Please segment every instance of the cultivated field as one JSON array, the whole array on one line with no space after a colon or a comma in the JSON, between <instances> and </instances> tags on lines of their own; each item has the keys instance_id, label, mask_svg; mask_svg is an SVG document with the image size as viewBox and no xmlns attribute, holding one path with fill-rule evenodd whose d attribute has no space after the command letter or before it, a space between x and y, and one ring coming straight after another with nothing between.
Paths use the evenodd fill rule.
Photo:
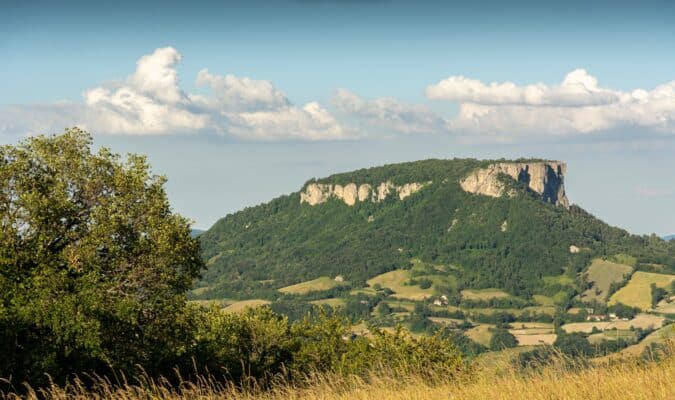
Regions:
<instances>
[{"instance_id":1,"label":"cultivated field","mask_svg":"<svg viewBox=\"0 0 675 400\"><path fill-rule=\"evenodd\" d=\"M650 285L653 283L662 288L667 288L675 278L675 275L652 273L640 271L634 273L627 285L620 289L610 297L609 304L623 303L630 306L637 307L645 311L651 308L651 292Z\"/></svg>"},{"instance_id":2,"label":"cultivated field","mask_svg":"<svg viewBox=\"0 0 675 400\"><path fill-rule=\"evenodd\" d=\"M628 358L641 356L648 347L653 344L663 344L667 341L670 341L673 346L675 346L675 324L670 324L651 333L641 341L633 345L629 346L617 353L613 353L599 358L593 359L594 362L604 362L610 360L624 359Z\"/></svg>"},{"instance_id":3,"label":"cultivated field","mask_svg":"<svg viewBox=\"0 0 675 400\"><path fill-rule=\"evenodd\" d=\"M547 334L523 334L513 335L516 337L519 346L529 346L546 344L547 345L552 345L555 341L558 336L554 333Z\"/></svg>"},{"instance_id":4,"label":"cultivated field","mask_svg":"<svg viewBox=\"0 0 675 400\"><path fill-rule=\"evenodd\" d=\"M489 300L495 298L507 298L512 296L503 290L492 288L486 289L466 289L461 291L462 298L468 300Z\"/></svg>"},{"instance_id":5,"label":"cultivated field","mask_svg":"<svg viewBox=\"0 0 675 400\"><path fill-rule=\"evenodd\" d=\"M654 310L654 312L658 313L667 314L675 314L675 294L674 296L670 296L670 298L666 299L660 301L657 306Z\"/></svg>"},{"instance_id":6,"label":"cultivated field","mask_svg":"<svg viewBox=\"0 0 675 400\"><path fill-rule=\"evenodd\" d=\"M445 325L452 326L460 324L464 320L458 319L440 317L429 317L427 318L433 322Z\"/></svg>"},{"instance_id":7,"label":"cultivated field","mask_svg":"<svg viewBox=\"0 0 675 400\"><path fill-rule=\"evenodd\" d=\"M315 291L323 291L328 290L341 285L341 282L338 282L331 278L327 277L319 277L319 278L312 280L288 286L278 289L281 292L287 294L304 294Z\"/></svg>"},{"instance_id":8,"label":"cultivated field","mask_svg":"<svg viewBox=\"0 0 675 400\"><path fill-rule=\"evenodd\" d=\"M528 346L546 344L552 344L558 336L554 333L553 324L549 323L531 322L514 322L510 324L512 328L508 331L515 336L518 341L519 346Z\"/></svg>"},{"instance_id":9,"label":"cultivated field","mask_svg":"<svg viewBox=\"0 0 675 400\"><path fill-rule=\"evenodd\" d=\"M592 286L583 293L582 292L581 298L586 301L591 300L606 301L611 283L618 283L622 281L626 275L632 274L633 268L629 265L621 264L599 259L594 259L587 273L587 281L592 282Z\"/></svg>"},{"instance_id":10,"label":"cultivated field","mask_svg":"<svg viewBox=\"0 0 675 400\"><path fill-rule=\"evenodd\" d=\"M568 333L577 332L591 333L594 327L601 331L611 330L615 328L619 330L628 330L632 327L646 329L651 328L656 329L660 328L665 320L665 318L660 316L649 314L639 314L634 318L628 321L617 320L615 321L581 322L577 323L569 323L562 326L563 330Z\"/></svg>"},{"instance_id":11,"label":"cultivated field","mask_svg":"<svg viewBox=\"0 0 675 400\"><path fill-rule=\"evenodd\" d=\"M492 339L493 334L491 330L494 328L494 325L488 324L480 324L466 331L465 335L472 340L478 343L489 347L490 340Z\"/></svg>"},{"instance_id":12,"label":"cultivated field","mask_svg":"<svg viewBox=\"0 0 675 400\"><path fill-rule=\"evenodd\" d=\"M327 305L334 308L340 307L345 305L345 300L341 298L330 298L326 299L322 299L309 302L316 305Z\"/></svg>"},{"instance_id":13,"label":"cultivated field","mask_svg":"<svg viewBox=\"0 0 675 400\"><path fill-rule=\"evenodd\" d=\"M208 308L214 305L221 308L225 307L231 304L232 302L231 300L219 299L212 299L210 300L190 300L189 303L198 305L204 307Z\"/></svg>"},{"instance_id":14,"label":"cultivated field","mask_svg":"<svg viewBox=\"0 0 675 400\"><path fill-rule=\"evenodd\" d=\"M224 308L223 311L228 312L240 312L248 308L253 308L258 307L264 305L270 304L270 302L266 300L258 299L252 299L250 300L246 300L235 302Z\"/></svg>"},{"instance_id":15,"label":"cultivated field","mask_svg":"<svg viewBox=\"0 0 675 400\"><path fill-rule=\"evenodd\" d=\"M422 300L432 296L434 292L433 288L422 289L419 285L405 285L410 279L410 271L399 269L376 276L366 282L372 287L377 284L384 288L388 288L395 292L392 297L397 298L415 300Z\"/></svg>"},{"instance_id":16,"label":"cultivated field","mask_svg":"<svg viewBox=\"0 0 675 400\"><path fill-rule=\"evenodd\" d=\"M595 334L589 335L588 340L591 344L595 344L599 343L603 341L612 340L624 339L625 340L635 340L635 332L628 330L616 330L610 330Z\"/></svg>"}]
</instances>

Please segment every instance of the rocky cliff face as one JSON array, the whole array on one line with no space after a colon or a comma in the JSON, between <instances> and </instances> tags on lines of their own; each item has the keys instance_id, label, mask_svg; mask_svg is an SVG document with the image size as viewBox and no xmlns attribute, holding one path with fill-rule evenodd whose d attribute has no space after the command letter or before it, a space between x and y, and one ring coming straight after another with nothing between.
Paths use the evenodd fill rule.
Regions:
<instances>
[{"instance_id":1,"label":"rocky cliff face","mask_svg":"<svg viewBox=\"0 0 675 400\"><path fill-rule=\"evenodd\" d=\"M421 183L413 182L398 186L389 181L380 183L377 187L373 187L369 184L362 184L350 183L344 186L337 184L312 183L307 186L305 190L300 193L300 202L315 205L323 203L332 197L339 199L351 206L355 205L357 201L361 202L365 201L380 202L386 199L389 195L394 194L401 200L420 190L432 182Z\"/></svg>"},{"instance_id":2,"label":"rocky cliff face","mask_svg":"<svg viewBox=\"0 0 675 400\"><path fill-rule=\"evenodd\" d=\"M481 169L474 171L460 181L461 188L467 192L501 198L504 194L513 195L512 193L505 193L505 186L498 178L500 174L504 174L528 185L530 189L539 194L543 200L569 209L569 202L566 196L564 186L564 177L567 164L555 161L548 162L504 163L497 163Z\"/></svg>"}]
</instances>

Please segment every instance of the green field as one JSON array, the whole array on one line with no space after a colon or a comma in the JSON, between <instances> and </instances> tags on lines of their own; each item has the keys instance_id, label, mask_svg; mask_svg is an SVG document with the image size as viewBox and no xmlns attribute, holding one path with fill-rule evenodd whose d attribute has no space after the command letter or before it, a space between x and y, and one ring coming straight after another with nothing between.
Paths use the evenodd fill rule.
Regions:
<instances>
[{"instance_id":1,"label":"green field","mask_svg":"<svg viewBox=\"0 0 675 400\"><path fill-rule=\"evenodd\" d=\"M480 324L466 331L465 334L468 338L476 342L485 346L489 347L490 341L493 335L492 329L494 328L494 325L486 324Z\"/></svg>"},{"instance_id":2,"label":"green field","mask_svg":"<svg viewBox=\"0 0 675 400\"><path fill-rule=\"evenodd\" d=\"M574 279L568 276L563 274L564 275L552 276L544 276L542 279L546 285L553 285L555 284L563 286L574 286Z\"/></svg>"},{"instance_id":3,"label":"green field","mask_svg":"<svg viewBox=\"0 0 675 400\"><path fill-rule=\"evenodd\" d=\"M236 302L231 304L223 309L224 312L239 312L243 311L248 308L261 307L259 306L270 304L270 302L266 300L258 299L252 299L250 300L245 300Z\"/></svg>"},{"instance_id":4,"label":"green field","mask_svg":"<svg viewBox=\"0 0 675 400\"><path fill-rule=\"evenodd\" d=\"M318 291L322 291L329 290L338 286L342 285L343 283L335 281L335 280L328 277L319 277L319 278L312 280L288 286L278 289L281 292L287 294L305 294L311 292Z\"/></svg>"},{"instance_id":5,"label":"green field","mask_svg":"<svg viewBox=\"0 0 675 400\"><path fill-rule=\"evenodd\" d=\"M226 306L230 305L233 301L225 299L213 299L211 300L190 300L189 303L198 305L203 307L208 308L214 305L220 308L226 307Z\"/></svg>"},{"instance_id":6,"label":"green field","mask_svg":"<svg viewBox=\"0 0 675 400\"><path fill-rule=\"evenodd\" d=\"M619 302L630 306L637 307L645 311L651 309L651 292L650 285L653 283L662 288L668 288L675 279L675 275L652 273L639 271L634 273L627 285L620 289L610 297L609 305L619 303Z\"/></svg>"},{"instance_id":7,"label":"green field","mask_svg":"<svg viewBox=\"0 0 675 400\"><path fill-rule=\"evenodd\" d=\"M330 298L326 299L322 299L309 302L312 304L319 305L327 305L334 308L340 307L345 305L345 300L341 298Z\"/></svg>"},{"instance_id":8,"label":"green field","mask_svg":"<svg viewBox=\"0 0 675 400\"><path fill-rule=\"evenodd\" d=\"M388 288L395 292L392 297L397 298L415 300L421 300L433 296L434 292L433 286L424 290L418 285L411 285L407 284L410 280L410 270L399 269L376 276L366 282L371 286L378 285L384 288Z\"/></svg>"},{"instance_id":9,"label":"green field","mask_svg":"<svg viewBox=\"0 0 675 400\"><path fill-rule=\"evenodd\" d=\"M562 325L562 329L566 332L570 333L577 332L591 333L594 327L601 331L611 330L615 328L621 330L627 330L632 327L637 328L647 329L649 328L656 329L660 328L665 320L665 318L660 316L649 314L639 314L629 321L615 320L617 321L608 321L586 322L570 323Z\"/></svg>"},{"instance_id":10,"label":"green field","mask_svg":"<svg viewBox=\"0 0 675 400\"><path fill-rule=\"evenodd\" d=\"M489 300L495 298L507 298L512 296L510 294L500 289L492 288L488 288L486 289L468 289L462 290L461 294L463 299L470 300Z\"/></svg>"},{"instance_id":11,"label":"green field","mask_svg":"<svg viewBox=\"0 0 675 400\"><path fill-rule=\"evenodd\" d=\"M621 330L617 329L615 330L610 330L594 334L588 335L588 341L592 344L597 344L603 341L612 340L624 339L625 340L635 340L635 332L628 330Z\"/></svg>"},{"instance_id":12,"label":"green field","mask_svg":"<svg viewBox=\"0 0 675 400\"><path fill-rule=\"evenodd\" d=\"M622 281L626 275L632 274L633 268L629 265L621 264L601 259L594 259L591 265L588 269L586 279L593 285L581 295L581 300L595 300L603 302L607 300L611 283L618 283ZM620 257L619 259L625 259Z\"/></svg>"}]
</instances>

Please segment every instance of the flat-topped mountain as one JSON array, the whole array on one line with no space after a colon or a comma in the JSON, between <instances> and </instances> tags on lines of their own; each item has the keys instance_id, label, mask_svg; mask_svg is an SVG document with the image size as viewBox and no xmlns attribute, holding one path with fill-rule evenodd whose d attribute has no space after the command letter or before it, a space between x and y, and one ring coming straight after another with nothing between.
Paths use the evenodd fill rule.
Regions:
<instances>
[{"instance_id":1,"label":"flat-topped mountain","mask_svg":"<svg viewBox=\"0 0 675 400\"><path fill-rule=\"evenodd\" d=\"M281 294L278 289L319 278L332 280L336 278L353 288L366 286L368 280L386 272L410 268L417 261L438 267L432 274L446 277L434 287L435 292L455 292L464 288L499 288L512 295L527 296L563 290L552 283L560 276L577 279L595 257L626 253L636 258L638 266L658 265L664 272L675 271L675 247L657 238L635 236L606 224L568 201L564 185L566 166L563 162L535 159L509 161L464 159L442 160L434 159L363 169L308 181L298 191L226 216L200 237L208 268L193 295L200 298L263 298L272 300Z\"/></svg>"}]
</instances>

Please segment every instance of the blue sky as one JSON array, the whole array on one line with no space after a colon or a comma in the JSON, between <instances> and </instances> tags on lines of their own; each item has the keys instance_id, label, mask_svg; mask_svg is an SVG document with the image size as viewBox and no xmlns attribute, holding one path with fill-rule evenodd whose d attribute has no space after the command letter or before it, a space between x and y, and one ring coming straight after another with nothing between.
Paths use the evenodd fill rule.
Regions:
<instances>
[{"instance_id":1,"label":"blue sky","mask_svg":"<svg viewBox=\"0 0 675 400\"><path fill-rule=\"evenodd\" d=\"M675 157L675 6L668 2L498 2L309 1L183 2L22 2L9 0L0 6L0 142L13 143L26 134L57 132L67 125L82 125L95 134L96 143L121 151L146 152L158 172L169 175L168 192L176 210L195 220L203 229L225 214L299 188L308 178L370 165L435 157L505 157L532 156L562 159L570 164L567 181L570 199L609 222L637 233L672 233L675 229Z\"/></svg>"}]
</instances>

